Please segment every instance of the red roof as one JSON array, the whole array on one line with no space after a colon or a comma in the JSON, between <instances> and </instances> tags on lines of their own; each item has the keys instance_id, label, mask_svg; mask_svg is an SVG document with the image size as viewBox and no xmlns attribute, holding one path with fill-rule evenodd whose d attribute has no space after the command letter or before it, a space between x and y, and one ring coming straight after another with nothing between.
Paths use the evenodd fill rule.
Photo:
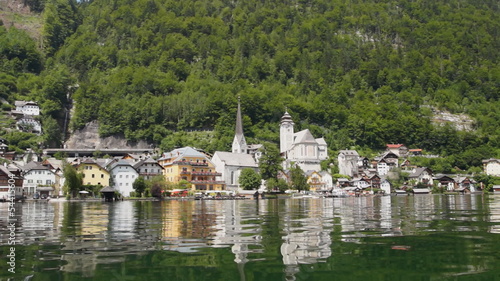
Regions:
<instances>
[{"instance_id":1,"label":"red roof","mask_svg":"<svg viewBox=\"0 0 500 281\"><path fill-rule=\"evenodd\" d=\"M415 152L422 151L422 149L409 149L410 152Z\"/></svg>"},{"instance_id":2,"label":"red roof","mask_svg":"<svg viewBox=\"0 0 500 281\"><path fill-rule=\"evenodd\" d=\"M387 148L399 148L404 145L402 144L387 144Z\"/></svg>"}]
</instances>

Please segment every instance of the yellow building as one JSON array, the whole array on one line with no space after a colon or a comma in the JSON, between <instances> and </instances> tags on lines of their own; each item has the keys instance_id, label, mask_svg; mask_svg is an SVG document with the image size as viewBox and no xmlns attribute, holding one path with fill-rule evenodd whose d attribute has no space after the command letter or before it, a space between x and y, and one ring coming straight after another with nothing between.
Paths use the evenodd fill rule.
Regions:
<instances>
[{"instance_id":1,"label":"yellow building","mask_svg":"<svg viewBox=\"0 0 500 281\"><path fill-rule=\"evenodd\" d=\"M207 155L190 147L183 147L164 154L158 161L163 168L164 175L167 182L176 183L182 180L185 180L191 183L191 190L196 191L225 190L225 183L222 181L217 181L216 177L221 175L221 173L216 172L215 166L209 159Z\"/></svg>"},{"instance_id":2,"label":"yellow building","mask_svg":"<svg viewBox=\"0 0 500 281\"><path fill-rule=\"evenodd\" d=\"M110 186L110 176L109 172L105 168L106 160L101 161L97 161L93 159L89 158L81 162L77 167L78 172L82 173L83 175L82 183L85 185L93 185Z\"/></svg>"}]
</instances>

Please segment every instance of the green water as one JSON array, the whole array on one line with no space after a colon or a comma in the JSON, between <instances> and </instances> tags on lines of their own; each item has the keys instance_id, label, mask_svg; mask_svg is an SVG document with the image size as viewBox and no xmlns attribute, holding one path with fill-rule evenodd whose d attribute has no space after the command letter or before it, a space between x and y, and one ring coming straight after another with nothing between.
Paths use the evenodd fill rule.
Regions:
<instances>
[{"instance_id":1,"label":"green water","mask_svg":"<svg viewBox=\"0 0 500 281\"><path fill-rule=\"evenodd\" d=\"M15 274L9 272L7 237L7 204L0 202L1 246L0 280L227 280L500 280L500 196L466 195L419 195L351 198L319 198L219 201L176 201L150 202L146 201L100 202L24 202L16 205L16 255Z\"/></svg>"}]
</instances>

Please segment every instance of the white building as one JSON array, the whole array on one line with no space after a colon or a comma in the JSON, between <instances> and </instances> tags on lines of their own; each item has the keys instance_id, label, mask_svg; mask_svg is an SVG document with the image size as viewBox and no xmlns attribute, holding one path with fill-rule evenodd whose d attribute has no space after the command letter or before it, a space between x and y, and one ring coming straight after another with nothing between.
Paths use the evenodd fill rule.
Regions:
<instances>
[{"instance_id":1,"label":"white building","mask_svg":"<svg viewBox=\"0 0 500 281\"><path fill-rule=\"evenodd\" d=\"M257 171L258 169L258 165L250 154L235 153L216 151L213 156L212 161L214 164L218 173L221 173L221 180L225 182L227 190L232 190L236 191L239 187L239 178L241 173L243 169L247 168L251 168Z\"/></svg>"},{"instance_id":2,"label":"white building","mask_svg":"<svg viewBox=\"0 0 500 281\"><path fill-rule=\"evenodd\" d=\"M489 158L491 159L484 160L482 161L483 165L484 173L491 176L500 176L500 161L499 159Z\"/></svg>"},{"instance_id":3,"label":"white building","mask_svg":"<svg viewBox=\"0 0 500 281\"><path fill-rule=\"evenodd\" d=\"M339 151L338 160L339 174L344 175L350 176L351 177L356 176L358 173L358 168L359 164L358 161L360 157L356 150L341 150Z\"/></svg>"},{"instance_id":4,"label":"white building","mask_svg":"<svg viewBox=\"0 0 500 281\"><path fill-rule=\"evenodd\" d=\"M280 151L283 155L285 159L284 164L284 168L287 169L291 167L292 162L296 164L304 171L321 171L320 161L328 159L327 144L323 138L317 138L316 140L308 129L306 129L296 133L294 131L294 123L288 112L286 112L281 119L280 128Z\"/></svg>"},{"instance_id":5,"label":"white building","mask_svg":"<svg viewBox=\"0 0 500 281\"><path fill-rule=\"evenodd\" d=\"M163 168L158 162L151 158L146 158L148 159L141 160L138 162L134 164L134 168L138 171L139 175L143 177L146 181L147 180L151 179L156 176L163 175Z\"/></svg>"},{"instance_id":6,"label":"white building","mask_svg":"<svg viewBox=\"0 0 500 281\"><path fill-rule=\"evenodd\" d=\"M139 174L134 168L131 163L125 160L121 160L114 162L109 166L110 177L113 179L111 180L114 184L114 189L121 193L125 197L130 196L130 192L134 191L133 186L134 181L138 178Z\"/></svg>"},{"instance_id":7,"label":"white building","mask_svg":"<svg viewBox=\"0 0 500 281\"><path fill-rule=\"evenodd\" d=\"M23 174L24 178L23 185L23 189L26 196L30 196L36 193L45 193L52 196L54 191L54 187L58 179L57 175L48 167L41 164L37 162L31 162L23 167Z\"/></svg>"},{"instance_id":8,"label":"white building","mask_svg":"<svg viewBox=\"0 0 500 281\"><path fill-rule=\"evenodd\" d=\"M29 115L36 116L40 115L40 109L37 103L32 101L15 101L16 111L17 113L21 113L25 115Z\"/></svg>"},{"instance_id":9,"label":"white building","mask_svg":"<svg viewBox=\"0 0 500 281\"><path fill-rule=\"evenodd\" d=\"M261 154L259 150L263 145L247 145L243 132L240 102L238 98L238 106L236 119L235 134L232 145L232 152L216 151L211 160L215 166L216 171L222 175L217 179L225 182L227 190L237 191L240 189L239 180L240 175L243 169L247 168L251 168L257 171L258 169L258 165L256 161L256 157L260 158Z\"/></svg>"}]
</instances>

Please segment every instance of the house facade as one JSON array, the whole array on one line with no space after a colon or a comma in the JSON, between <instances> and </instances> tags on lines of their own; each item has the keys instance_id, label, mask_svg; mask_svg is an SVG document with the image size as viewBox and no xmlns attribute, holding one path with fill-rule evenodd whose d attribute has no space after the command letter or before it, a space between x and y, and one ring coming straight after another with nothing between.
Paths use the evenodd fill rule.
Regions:
<instances>
[{"instance_id":1,"label":"house facade","mask_svg":"<svg viewBox=\"0 0 500 281\"><path fill-rule=\"evenodd\" d=\"M339 174L348 176L353 177L358 175L359 166L359 162L358 162L360 157L357 151L355 150L340 150L337 159L338 160Z\"/></svg>"},{"instance_id":2,"label":"house facade","mask_svg":"<svg viewBox=\"0 0 500 281\"><path fill-rule=\"evenodd\" d=\"M93 185L110 186L110 175L106 167L109 162L105 160L96 160L89 158L87 158L77 165L77 171L83 174L82 184L87 185Z\"/></svg>"},{"instance_id":3,"label":"house facade","mask_svg":"<svg viewBox=\"0 0 500 281\"><path fill-rule=\"evenodd\" d=\"M58 181L58 177L49 167L45 166L40 163L36 162L32 162L27 165L26 164L27 168L23 169L23 175L24 179L23 184L23 188L25 195L29 197L37 193L40 195L45 194L51 196L58 195L59 190L56 190L56 184Z\"/></svg>"},{"instance_id":4,"label":"house facade","mask_svg":"<svg viewBox=\"0 0 500 281\"><path fill-rule=\"evenodd\" d=\"M500 159L499 159L489 158L491 159L484 160L482 161L483 165L483 169L485 174L492 176L500 176Z\"/></svg>"},{"instance_id":5,"label":"house facade","mask_svg":"<svg viewBox=\"0 0 500 281\"><path fill-rule=\"evenodd\" d=\"M23 194L22 188L23 184L23 178L21 174L21 170L16 167L12 166L8 166L0 165L0 200L4 201L8 199L13 195L10 192L12 186L14 189L14 196L20 199Z\"/></svg>"},{"instance_id":6,"label":"house facade","mask_svg":"<svg viewBox=\"0 0 500 281\"><path fill-rule=\"evenodd\" d=\"M114 189L118 191L122 196L126 197L130 197L130 192L134 191L133 186L134 181L139 177L139 173L133 166L131 162L126 160L121 159L110 164L108 169L109 169L110 176L112 180Z\"/></svg>"},{"instance_id":7,"label":"house facade","mask_svg":"<svg viewBox=\"0 0 500 281\"><path fill-rule=\"evenodd\" d=\"M415 169L414 169L412 174L409 175L409 179L415 181L415 184L422 183L422 184L431 185L433 184L433 176L432 171L428 168L424 167L420 167Z\"/></svg>"},{"instance_id":8,"label":"house facade","mask_svg":"<svg viewBox=\"0 0 500 281\"><path fill-rule=\"evenodd\" d=\"M157 176L163 175L163 168L157 161L152 158L147 158L143 160L141 160L135 164L134 163L134 168L138 171L139 175L140 176L144 178L145 180L149 180Z\"/></svg>"},{"instance_id":9,"label":"house facade","mask_svg":"<svg viewBox=\"0 0 500 281\"><path fill-rule=\"evenodd\" d=\"M185 147L183 148L175 149L167 153L164 153L158 161L163 168L165 178L167 182L178 183L182 180L188 181L191 185L191 190L198 191L225 190L225 183L217 178L221 176L221 173L217 172L214 164L209 160L207 155L191 147Z\"/></svg>"},{"instance_id":10,"label":"house facade","mask_svg":"<svg viewBox=\"0 0 500 281\"><path fill-rule=\"evenodd\" d=\"M37 103L33 101L15 101L16 112L19 113L26 115L36 116L40 115L40 109Z\"/></svg>"}]
</instances>

